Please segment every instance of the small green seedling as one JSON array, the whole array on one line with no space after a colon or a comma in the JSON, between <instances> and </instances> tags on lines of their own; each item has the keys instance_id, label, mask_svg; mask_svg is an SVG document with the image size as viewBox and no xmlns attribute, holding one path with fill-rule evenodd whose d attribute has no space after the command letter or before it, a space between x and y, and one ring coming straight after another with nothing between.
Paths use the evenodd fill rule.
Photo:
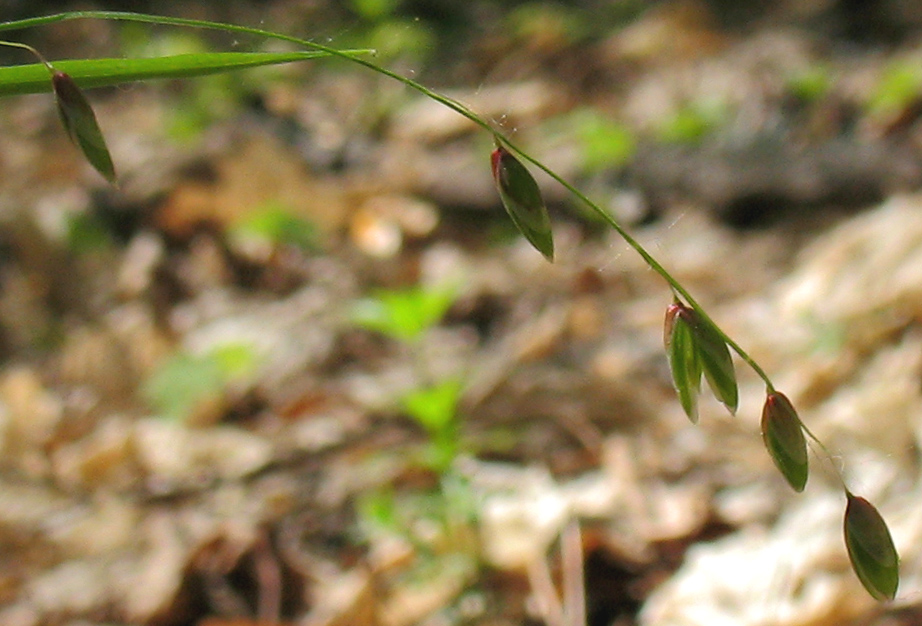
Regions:
<instances>
[{"instance_id":1,"label":"small green seedling","mask_svg":"<svg viewBox=\"0 0 922 626\"><path fill-rule=\"evenodd\" d=\"M717 101L690 102L679 109L671 116L661 122L657 131L657 135L660 141L673 144L697 145L721 125L726 118L727 112L727 107L723 102Z\"/></svg>"},{"instance_id":2,"label":"small green seedling","mask_svg":"<svg viewBox=\"0 0 922 626\"><path fill-rule=\"evenodd\" d=\"M289 209L277 202L272 202L249 213L231 227L229 234L231 239L244 245L251 244L274 249L285 246L293 247L307 253L317 251L320 247L320 237L315 225L306 219L297 216Z\"/></svg>"},{"instance_id":3,"label":"small green seedling","mask_svg":"<svg viewBox=\"0 0 922 626\"><path fill-rule=\"evenodd\" d=\"M443 575L448 568L457 570L452 574L468 579L475 575L477 568L476 556L479 552L476 524L477 499L468 481L454 474L442 476L438 490L407 492L401 493L388 486L366 491L359 495L356 505L358 529L364 540L382 536L399 538L414 547L413 558L404 573L411 582Z\"/></svg>"},{"instance_id":4,"label":"small green seedling","mask_svg":"<svg viewBox=\"0 0 922 626\"><path fill-rule=\"evenodd\" d=\"M201 356L182 351L168 358L143 385L142 392L146 399L165 417L178 420L186 420L202 402L224 397L231 385L245 380L253 375L257 368L259 359L253 347L246 343L228 343L217 346Z\"/></svg>"},{"instance_id":5,"label":"small green seedling","mask_svg":"<svg viewBox=\"0 0 922 626\"><path fill-rule=\"evenodd\" d=\"M399 290L380 290L373 296L358 301L352 309L352 321L360 327L377 332L415 348L427 332L439 323L456 299L458 290L453 286L429 287L418 285ZM458 449L457 407L464 387L460 378L450 377L409 390L398 399L399 406L426 431L430 439L425 455L426 464L440 473L446 471L457 455Z\"/></svg>"},{"instance_id":6,"label":"small green seedling","mask_svg":"<svg viewBox=\"0 0 922 626\"><path fill-rule=\"evenodd\" d=\"M582 155L582 168L590 173L605 169L617 168L628 163L636 151L636 141L634 135L630 129L594 111L583 109L572 114L571 124L580 144Z\"/></svg>"},{"instance_id":7,"label":"small green seedling","mask_svg":"<svg viewBox=\"0 0 922 626\"><path fill-rule=\"evenodd\" d=\"M69 250L77 254L87 253L106 249L112 245L114 241L112 234L98 217L90 213L82 212L69 215L66 222L65 242Z\"/></svg>"},{"instance_id":8,"label":"small green seedling","mask_svg":"<svg viewBox=\"0 0 922 626\"><path fill-rule=\"evenodd\" d=\"M382 334L396 340L411 343L419 341L425 332L440 322L457 298L457 289L453 286L428 287L424 286L414 286L401 290L380 290L370 297L358 301L352 309L351 318L356 325Z\"/></svg>"},{"instance_id":9,"label":"small green seedling","mask_svg":"<svg viewBox=\"0 0 922 626\"><path fill-rule=\"evenodd\" d=\"M426 464L439 473L447 472L459 453L459 426L457 416L458 406L463 389L462 380L455 378L449 378L427 386L412 390L400 398L402 407L408 415L426 430L430 438L429 444L424 454Z\"/></svg>"},{"instance_id":10,"label":"small green seedling","mask_svg":"<svg viewBox=\"0 0 922 626\"><path fill-rule=\"evenodd\" d=\"M809 103L820 101L830 92L834 84L833 74L830 68L822 64L814 64L797 72L791 74L787 77L786 86L789 93L802 102Z\"/></svg>"},{"instance_id":11,"label":"small green seedling","mask_svg":"<svg viewBox=\"0 0 922 626\"><path fill-rule=\"evenodd\" d=\"M917 61L902 61L892 63L886 68L872 92L866 104L867 113L873 118L880 119L887 119L895 116L922 97L922 72Z\"/></svg>"}]
</instances>

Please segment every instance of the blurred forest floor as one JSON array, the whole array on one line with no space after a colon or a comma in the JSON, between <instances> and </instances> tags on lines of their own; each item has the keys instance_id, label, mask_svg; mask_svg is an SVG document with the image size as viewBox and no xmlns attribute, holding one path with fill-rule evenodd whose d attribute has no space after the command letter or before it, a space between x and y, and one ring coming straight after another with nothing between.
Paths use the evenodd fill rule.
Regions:
<instances>
[{"instance_id":1,"label":"blurred forest floor","mask_svg":"<svg viewBox=\"0 0 922 626\"><path fill-rule=\"evenodd\" d=\"M553 217L558 259L550 265L514 232L498 201L488 167L493 140L458 115L386 78L340 61L320 60L223 76L95 90L90 94L120 173L118 188L106 186L66 140L49 95L8 98L0 109L0 619L5 626L153 624L166 626L659 625L895 626L922 622L922 522L919 451L922 425L922 11L914 2L735 2L352 0L129 2L92 5L233 22L309 38L336 47L374 47L378 62L470 105L611 211L766 369L833 453L853 491L875 501L890 524L904 563L898 600L882 607L867 596L849 568L841 533L844 503L835 473L815 457L806 492L791 494L763 448L758 426L765 386L738 361L742 405L734 418L708 396L698 425L689 424L675 398L661 341L669 289L630 249L549 181L540 180ZM8 35L54 59L274 48L276 43L138 24L75 21ZM89 5L9 0L0 4L3 21ZM18 50L0 49L4 64L32 62Z\"/></svg>"}]
</instances>

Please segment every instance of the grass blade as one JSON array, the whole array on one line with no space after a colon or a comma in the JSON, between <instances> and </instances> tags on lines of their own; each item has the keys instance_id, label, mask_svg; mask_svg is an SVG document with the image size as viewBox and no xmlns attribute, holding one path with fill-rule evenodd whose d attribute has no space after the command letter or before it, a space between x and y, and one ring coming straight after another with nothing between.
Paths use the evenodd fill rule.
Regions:
<instances>
[{"instance_id":1,"label":"grass blade","mask_svg":"<svg viewBox=\"0 0 922 626\"><path fill-rule=\"evenodd\" d=\"M54 68L69 75L82 88L101 87L136 81L158 79L172 79L201 76L249 68L308 60L329 56L327 52L309 51L279 53L259 52L220 52L187 54L150 58L115 58L62 60L53 62ZM47 67L40 63L0 67L0 97L35 93L48 92L52 89Z\"/></svg>"}]
</instances>

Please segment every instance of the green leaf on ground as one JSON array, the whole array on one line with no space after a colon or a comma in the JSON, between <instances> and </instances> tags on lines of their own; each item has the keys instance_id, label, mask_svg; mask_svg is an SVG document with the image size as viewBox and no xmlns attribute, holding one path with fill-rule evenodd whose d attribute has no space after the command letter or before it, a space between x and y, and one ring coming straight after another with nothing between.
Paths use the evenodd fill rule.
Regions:
<instances>
[{"instance_id":1,"label":"green leaf on ground","mask_svg":"<svg viewBox=\"0 0 922 626\"><path fill-rule=\"evenodd\" d=\"M362 299L355 304L352 311L352 321L360 326L402 341L416 341L430 328L438 323L455 301L458 291L452 286L414 286L403 290L382 290L371 297Z\"/></svg>"},{"instance_id":2,"label":"green leaf on ground","mask_svg":"<svg viewBox=\"0 0 922 626\"><path fill-rule=\"evenodd\" d=\"M457 408L463 387L460 380L455 378L451 378L430 386L412 390L402 398L402 404L405 410L422 426L429 432L435 434L454 428Z\"/></svg>"}]
</instances>

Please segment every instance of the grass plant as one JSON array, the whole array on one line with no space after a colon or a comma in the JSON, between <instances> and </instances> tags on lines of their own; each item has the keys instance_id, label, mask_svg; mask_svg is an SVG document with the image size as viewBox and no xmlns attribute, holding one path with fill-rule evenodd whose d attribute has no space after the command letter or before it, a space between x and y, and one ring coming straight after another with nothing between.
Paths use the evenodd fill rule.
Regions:
<instances>
[{"instance_id":1,"label":"grass plant","mask_svg":"<svg viewBox=\"0 0 922 626\"><path fill-rule=\"evenodd\" d=\"M777 467L795 490L802 490L807 480L806 441L812 439L816 451L836 466L824 444L807 428L786 396L776 389L768 373L735 341L725 333L687 289L609 213L567 181L515 143L506 133L461 103L377 63L367 50L341 50L305 39L257 28L190 19L111 11L76 11L0 23L0 31L20 30L80 19L112 20L217 30L228 33L272 39L292 45L296 51L279 53L242 52L189 54L149 59L81 59L46 62L0 69L0 97L53 90L66 128L92 165L105 177L115 181L115 172L83 89L131 81L198 76L250 67L330 57L343 59L394 80L467 118L493 137L496 148L492 156L493 172L500 198L516 227L550 261L554 256L552 224L529 167L545 172L617 233L664 281L671 294L666 316L665 341L676 389L682 405L693 422L697 416L695 408L703 377L717 397L732 413L736 409L738 393L731 351L761 378L767 390L762 422L764 442ZM870 595L881 601L894 598L899 578L899 563L889 530L875 507L849 490L841 473L836 469L847 504L844 519L845 540L853 568ZM425 396L407 399L406 408L438 437L438 430L455 421L420 408ZM887 102L901 96L906 79L901 76L890 87L882 88L878 99ZM681 137L694 137L702 129L699 117L681 125ZM434 387L430 392L451 409L444 389ZM26 47L18 42L5 42L14 47Z\"/></svg>"}]
</instances>

